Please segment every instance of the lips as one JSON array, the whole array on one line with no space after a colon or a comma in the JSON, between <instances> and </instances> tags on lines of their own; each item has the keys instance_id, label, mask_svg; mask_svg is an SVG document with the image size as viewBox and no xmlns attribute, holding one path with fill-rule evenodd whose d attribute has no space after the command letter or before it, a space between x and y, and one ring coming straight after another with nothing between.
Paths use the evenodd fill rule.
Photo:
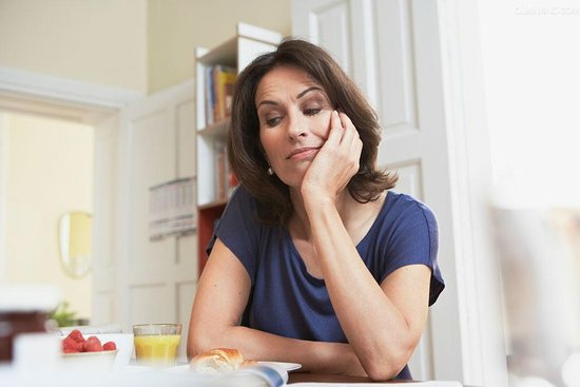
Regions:
<instances>
[{"instance_id":1,"label":"lips","mask_svg":"<svg viewBox=\"0 0 580 387\"><path fill-rule=\"evenodd\" d=\"M320 147L305 147L303 148L295 149L288 155L286 159L297 158L298 158L302 155L306 155L311 153L320 149Z\"/></svg>"}]
</instances>

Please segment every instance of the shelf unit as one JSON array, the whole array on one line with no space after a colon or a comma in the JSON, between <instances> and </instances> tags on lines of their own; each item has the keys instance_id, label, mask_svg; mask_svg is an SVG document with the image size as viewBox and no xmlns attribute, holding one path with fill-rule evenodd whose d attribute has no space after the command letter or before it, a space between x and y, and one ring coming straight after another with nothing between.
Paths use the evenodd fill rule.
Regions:
<instances>
[{"instance_id":1,"label":"shelf unit","mask_svg":"<svg viewBox=\"0 0 580 387\"><path fill-rule=\"evenodd\" d=\"M258 27L243 23L238 23L235 37L210 50L203 48L196 48L196 121L197 133L196 140L197 174L198 238L198 251L199 273L201 274L207 260L205 249L212 235L215 224L225 208L228 198L218 195L217 184L218 169L215 162L217 144L227 142L229 123L227 119L206 126L206 69L218 65L223 65L236 68L238 72L246 66L257 56L266 52L273 51L283 37L278 33Z\"/></svg>"}]
</instances>

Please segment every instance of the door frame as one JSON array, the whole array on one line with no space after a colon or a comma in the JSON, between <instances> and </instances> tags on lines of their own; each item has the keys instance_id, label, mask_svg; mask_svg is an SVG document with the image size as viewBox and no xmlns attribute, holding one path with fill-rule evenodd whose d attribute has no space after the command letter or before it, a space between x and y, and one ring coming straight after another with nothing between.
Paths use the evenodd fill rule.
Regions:
<instances>
[{"instance_id":1,"label":"door frame","mask_svg":"<svg viewBox=\"0 0 580 387\"><path fill-rule=\"evenodd\" d=\"M6 202L6 186L7 172L6 174L7 167L6 167L8 160L8 139L9 141L7 130L5 130L7 123L6 115L0 110L0 284L4 281L6 249L6 235L5 237L6 230L5 226Z\"/></svg>"},{"instance_id":2,"label":"door frame","mask_svg":"<svg viewBox=\"0 0 580 387\"><path fill-rule=\"evenodd\" d=\"M467 2L459 0L437 0L443 82L449 150L455 244L456 260L457 301L460 314L462 366L465 384L505 387L508 383L505 345L503 327L501 278L497 259L498 255L493 245L491 233L493 225L490 218L490 210L493 205L491 192L492 172L491 149L486 111L482 45L477 2ZM437 329L445 329L443 320Z\"/></svg>"},{"instance_id":3,"label":"door frame","mask_svg":"<svg viewBox=\"0 0 580 387\"><path fill-rule=\"evenodd\" d=\"M8 135L6 129L6 113L18 113L35 115L83 123L88 125L92 125L119 114L120 109L139 99L143 98L143 94L134 90L106 86L71 79L0 67L0 283L3 282L5 255L5 208L7 167ZM98 175L109 171L99 170L100 162L95 161L95 192L97 191ZM98 230L94 229L93 236L114 232L112 230ZM100 156L96 152L94 157Z\"/></svg>"}]
</instances>

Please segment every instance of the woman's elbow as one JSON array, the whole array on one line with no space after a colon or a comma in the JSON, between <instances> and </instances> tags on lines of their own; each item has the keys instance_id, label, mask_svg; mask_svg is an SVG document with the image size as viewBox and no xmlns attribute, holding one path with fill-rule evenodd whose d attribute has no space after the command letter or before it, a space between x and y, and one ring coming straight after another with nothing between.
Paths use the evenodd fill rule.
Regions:
<instances>
[{"instance_id":1,"label":"woman's elbow","mask_svg":"<svg viewBox=\"0 0 580 387\"><path fill-rule=\"evenodd\" d=\"M392 353L385 359L378 359L370 361L364 368L369 378L374 382L385 381L395 378L403 369L407 365L408 361L412 354L412 349L403 349L394 354Z\"/></svg>"},{"instance_id":2,"label":"woman's elbow","mask_svg":"<svg viewBox=\"0 0 580 387\"><path fill-rule=\"evenodd\" d=\"M203 352L208 350L214 348L212 345L212 341L211 337L207 334L203 335L190 332L188 336L187 345L186 350L188 359L192 358L196 355Z\"/></svg>"},{"instance_id":3,"label":"woman's elbow","mask_svg":"<svg viewBox=\"0 0 580 387\"><path fill-rule=\"evenodd\" d=\"M189 336L187 342L186 351L188 360L192 358L196 355L201 352L200 347L200 345L197 340L191 336Z\"/></svg>"},{"instance_id":4,"label":"woman's elbow","mask_svg":"<svg viewBox=\"0 0 580 387\"><path fill-rule=\"evenodd\" d=\"M368 376L371 381L376 382L382 382L390 380L394 378L399 374L406 364L406 363L401 365L395 364L391 364L385 367L385 364L370 366L366 371Z\"/></svg>"}]
</instances>

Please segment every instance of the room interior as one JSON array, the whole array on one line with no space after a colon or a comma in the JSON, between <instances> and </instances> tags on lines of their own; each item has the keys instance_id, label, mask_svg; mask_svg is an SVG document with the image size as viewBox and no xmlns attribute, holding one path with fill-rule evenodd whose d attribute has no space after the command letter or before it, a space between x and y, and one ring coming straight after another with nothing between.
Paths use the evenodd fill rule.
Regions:
<instances>
[{"instance_id":1,"label":"room interior","mask_svg":"<svg viewBox=\"0 0 580 387\"><path fill-rule=\"evenodd\" d=\"M580 155L574 150L577 136L572 129L580 124L573 108L579 99L580 81L577 71L580 59L573 51L573 37L580 33L579 14L574 6L547 0L536 6L520 0L512 8L497 1L460 5L453 2L439 2L441 14L453 14L460 20L469 20L475 13L479 24L473 26L455 25L466 32L446 48L450 57L464 59L463 63L447 62L449 72L462 75L463 98L476 96L486 102L482 109L463 100L463 117L456 118L472 128L463 140L469 149L488 152L490 170L476 177L469 168L471 197L456 200L483 203L501 208L530 208L575 207L579 205L580 184L572 177ZM238 21L274 31L285 37L293 32L293 0L262 1L258 0L236 1L143 0L91 2L74 2L63 0L52 2L3 0L0 4L0 68L4 74L34 74L102 86L110 90L123 90L128 101L153 96L193 79L195 75L195 48L213 48L234 36ZM12 95L2 94L0 102L0 203L0 282L50 282L62 287L70 307L79 317L95 321L94 273L75 278L62 271L57 225L61 215L70 211L93 213L95 209L93 185L98 178L92 151L99 140L94 115L80 114L70 105L61 110L41 104L19 101ZM484 344L487 325L483 321L458 323L475 348L451 348L466 357L456 374L432 364L425 368L436 376L461 380L478 386L493 379L489 369L506 359L491 359ZM454 273L456 277L473 278L491 269L473 261ZM187 255L198 247L191 237L183 237L167 250ZM469 239L476 247L485 242L491 254L494 246L490 232L474 227L473 232L483 231ZM498 306L480 293L487 287L481 285L468 295L477 296L478 308L484 310ZM475 54L457 54L454 50L476 41L480 50ZM67 199L48 211L52 185L58 187L53 197ZM187 305L195 283L181 289L181 303ZM480 208L470 216L484 218L486 208ZM22 270L22 261L27 262L38 270ZM472 144L487 135L487 145ZM36 171L39 165L55 170ZM491 313L501 319L502 310ZM476 306L461 305L467 310ZM482 79L469 77L483 74ZM485 133L476 132L484 126Z\"/></svg>"},{"instance_id":2,"label":"room interior","mask_svg":"<svg viewBox=\"0 0 580 387\"><path fill-rule=\"evenodd\" d=\"M101 4L72 4L65 1L48 5L41 2L24 4L6 2L2 4L3 51L6 55L1 62L1 67L51 75L131 90L137 95L148 95L194 76L194 47L214 47L234 34L238 19L290 34L289 1L279 1L259 5L266 11L259 15L237 2L174 2L168 6L162 2L153 1L105 2ZM58 173L66 174L56 186L65 191L83 191L76 195L69 193L65 199L69 202L52 209L60 215L70 210L82 210L92 214L92 182L94 171L93 149L94 141L89 118L78 115L73 108L59 109L32 108L15 98L11 100L3 99L3 130L7 131L11 147L23 141L16 136L31 136L34 140L26 142L29 155L8 149L11 167L24 169L33 174L35 166L26 167L16 157L28 160L40 150L44 150L46 159L54 159L42 135L60 145L62 149L53 149L54 154L62 158L61 165L46 163L44 158L35 160L47 170L37 172L45 176L54 176ZM72 279L60 269L60 257L57 234L46 239L44 246L37 246L39 251L20 254L32 258L31 267L44 268L34 273L26 273L11 259L3 266L4 278L9 281L32 282L46 280L55 282L66 288L66 281L72 283L70 290L66 292L70 309L81 318L91 319L90 273L81 279ZM17 187L7 182L11 190L6 194L9 201L14 194L26 207L35 202L29 197L22 196L20 192L34 192L40 182L29 178L22 181L31 185ZM10 256L23 245L31 246L18 241L31 236L31 230L22 229L19 237L7 235L6 256ZM52 45L51 40L69 55L62 56L53 51L47 52L43 62L35 59L43 55L37 50ZM39 202L34 210L29 207L29 212L48 211L46 202ZM17 221L7 212L6 227L11 230ZM66 179L69 170L64 169L63 165L78 168L78 172ZM207 14L224 14L219 19L209 21ZM8 170L8 176L21 175L21 170ZM45 19L59 20L63 22L46 25ZM68 33L75 29L75 37ZM11 208L17 204L11 201ZM117 58L113 63L111 57Z\"/></svg>"}]
</instances>

